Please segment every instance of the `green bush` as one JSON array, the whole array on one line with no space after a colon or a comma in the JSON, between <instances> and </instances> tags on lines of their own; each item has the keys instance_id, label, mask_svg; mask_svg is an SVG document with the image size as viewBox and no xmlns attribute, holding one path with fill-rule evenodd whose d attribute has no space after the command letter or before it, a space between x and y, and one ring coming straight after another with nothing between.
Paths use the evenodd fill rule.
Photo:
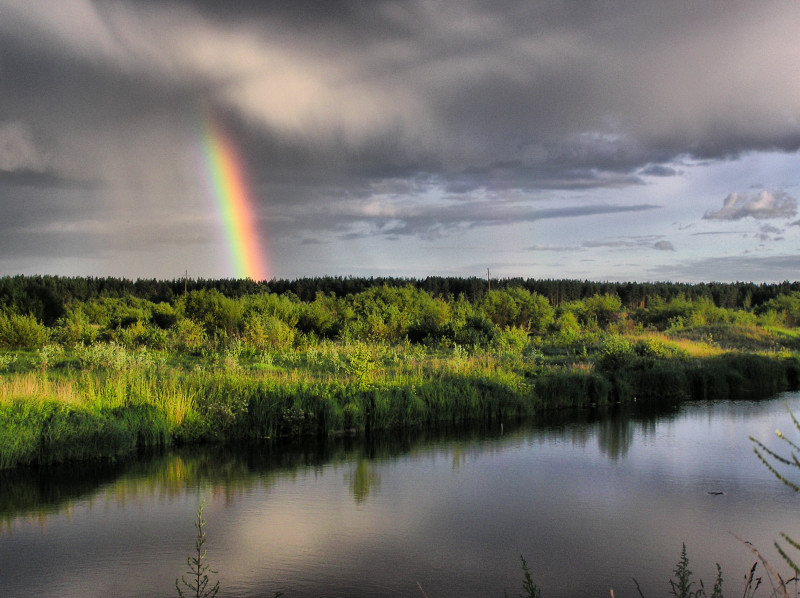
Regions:
<instances>
[{"instance_id":1,"label":"green bush","mask_svg":"<svg viewBox=\"0 0 800 598\"><path fill-rule=\"evenodd\" d=\"M243 340L246 344L256 350L263 351L272 351L285 350L292 347L295 337L295 330L281 320L274 316L253 314L246 319L244 327Z\"/></svg>"},{"instance_id":2,"label":"green bush","mask_svg":"<svg viewBox=\"0 0 800 598\"><path fill-rule=\"evenodd\" d=\"M514 326L509 326L496 334L493 342L495 347L499 349L516 353L521 353L529 343L529 338L528 331L522 327Z\"/></svg>"},{"instance_id":3,"label":"green bush","mask_svg":"<svg viewBox=\"0 0 800 598\"><path fill-rule=\"evenodd\" d=\"M601 370L612 371L617 370L625 366L630 364L635 354L631 343L624 337L617 335L607 335L601 341L597 365Z\"/></svg>"},{"instance_id":4,"label":"green bush","mask_svg":"<svg viewBox=\"0 0 800 598\"><path fill-rule=\"evenodd\" d=\"M59 320L58 325L55 331L55 338L65 346L74 346L84 344L90 344L96 341L99 334L99 326L91 323L89 318L82 307L79 305L67 311L69 312Z\"/></svg>"},{"instance_id":5,"label":"green bush","mask_svg":"<svg viewBox=\"0 0 800 598\"><path fill-rule=\"evenodd\" d=\"M193 291L182 298L182 306L186 316L201 324L209 338L229 338L242 327L243 307L241 302L227 297L216 289Z\"/></svg>"},{"instance_id":6,"label":"green bush","mask_svg":"<svg viewBox=\"0 0 800 598\"><path fill-rule=\"evenodd\" d=\"M171 349L195 355L198 355L206 345L208 338L205 331L201 325L191 319L185 318L181 318L176 323L168 332L167 343Z\"/></svg>"},{"instance_id":7,"label":"green bush","mask_svg":"<svg viewBox=\"0 0 800 598\"><path fill-rule=\"evenodd\" d=\"M43 347L49 340L49 330L31 315L24 315L0 313L0 347L12 349L35 349Z\"/></svg>"}]
</instances>

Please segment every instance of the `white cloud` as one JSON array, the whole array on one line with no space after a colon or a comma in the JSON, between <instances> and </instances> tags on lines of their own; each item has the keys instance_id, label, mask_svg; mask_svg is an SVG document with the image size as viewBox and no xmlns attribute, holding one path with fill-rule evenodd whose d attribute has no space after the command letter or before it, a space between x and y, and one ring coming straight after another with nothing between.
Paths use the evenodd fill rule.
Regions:
<instances>
[{"instance_id":1,"label":"white cloud","mask_svg":"<svg viewBox=\"0 0 800 598\"><path fill-rule=\"evenodd\" d=\"M722 208L716 211L708 211L702 218L713 220L738 220L748 217L759 219L786 218L794 216L797 211L797 200L786 193L763 190L756 194L751 194L735 192L730 193L725 199Z\"/></svg>"}]
</instances>

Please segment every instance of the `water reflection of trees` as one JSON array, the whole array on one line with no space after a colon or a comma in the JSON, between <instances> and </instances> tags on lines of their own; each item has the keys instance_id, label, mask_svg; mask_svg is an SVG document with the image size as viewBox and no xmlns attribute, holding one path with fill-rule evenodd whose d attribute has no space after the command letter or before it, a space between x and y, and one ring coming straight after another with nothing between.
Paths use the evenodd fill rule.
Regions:
<instances>
[{"instance_id":1,"label":"water reflection of trees","mask_svg":"<svg viewBox=\"0 0 800 598\"><path fill-rule=\"evenodd\" d=\"M352 470L346 478L349 482L350 491L356 503L361 504L366 500L372 490L380 485L380 476L374 462L368 460L364 458L358 458Z\"/></svg>"},{"instance_id":2,"label":"water reflection of trees","mask_svg":"<svg viewBox=\"0 0 800 598\"><path fill-rule=\"evenodd\" d=\"M646 404L642 405L634 405L616 406L604 413L602 417L598 417L595 425L597 432L598 445L602 453L615 461L626 456L632 444L637 429L641 432L641 436L646 438L655 434L657 422L674 417L677 413L677 404L655 407Z\"/></svg>"},{"instance_id":3,"label":"water reflection of trees","mask_svg":"<svg viewBox=\"0 0 800 598\"><path fill-rule=\"evenodd\" d=\"M605 419L597 423L597 437L600 450L610 458L615 461L622 457L626 456L633 440L634 434L633 428L634 422L629 419L616 415Z\"/></svg>"},{"instance_id":4,"label":"water reflection of trees","mask_svg":"<svg viewBox=\"0 0 800 598\"><path fill-rule=\"evenodd\" d=\"M664 410L648 412L644 406L602 411L559 412L538 416L532 420L504 422L503 433L498 425L441 426L354 437L315 439L233 447L210 446L166 450L119 461L52 467L30 468L0 472L0 526L8 526L17 518L40 518L69 509L78 501L111 500L118 504L143 502L153 497L172 497L198 491L230 500L254 488L269 489L279 480L294 479L309 472L320 475L331 465L336 472L344 467L352 498L359 503L366 501L380 485L379 463L410 456L416 458L436 458L442 456L452 460L453 471L457 471L470 458L504 451L517 444L568 438L575 444L585 445L595 434L601 451L611 459L618 459L628 454L637 426L646 434L655 432L656 420L665 416Z\"/></svg>"}]
</instances>

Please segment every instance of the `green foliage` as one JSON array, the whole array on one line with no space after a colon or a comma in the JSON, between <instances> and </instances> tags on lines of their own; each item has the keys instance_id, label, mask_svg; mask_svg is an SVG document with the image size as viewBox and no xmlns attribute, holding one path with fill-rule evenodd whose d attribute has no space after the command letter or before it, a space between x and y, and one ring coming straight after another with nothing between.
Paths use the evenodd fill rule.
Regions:
<instances>
[{"instance_id":1,"label":"green foliage","mask_svg":"<svg viewBox=\"0 0 800 598\"><path fill-rule=\"evenodd\" d=\"M512 327L521 327L529 330L535 334L543 334L554 321L554 311L545 297L518 287L508 289L492 290L486 293L478 305L479 309L499 328Z\"/></svg>"},{"instance_id":2,"label":"green foliage","mask_svg":"<svg viewBox=\"0 0 800 598\"><path fill-rule=\"evenodd\" d=\"M638 293L633 286L507 281L488 291L481 281L438 279L425 282L324 279L306 287L282 283L280 295L263 285L233 281L182 281L178 284L108 280L40 280L66 307L59 320L48 326L22 312L27 279L0 280L0 346L8 351L0 354L0 391L45 402L55 398L92 416L71 416L80 427L90 420L110 433L119 425L128 439L115 445L122 451L133 445L326 433L344 429L371 429L523 414L539 409L623 402L637 397L650 401L692 398L762 396L800 385L800 360L783 349L800 345L799 336L785 328L769 330L753 326L753 313L731 308L739 302L728 286L708 287L693 295L688 287L665 287L663 296ZM797 291L781 285L759 300L759 289L748 287L750 305L767 306L770 314L787 300L775 290ZM658 336L644 328L679 321L681 330ZM28 455L8 460L17 463L39 459ZM727 350L748 343L750 352ZM769 348L769 355L753 354L758 348ZM37 372L38 379L23 380L28 372Z\"/></svg>"},{"instance_id":3,"label":"green foliage","mask_svg":"<svg viewBox=\"0 0 800 598\"><path fill-rule=\"evenodd\" d=\"M611 371L617 370L629 364L634 356L633 348L630 342L625 338L619 335L612 334L603 337L599 350L599 358L596 365L602 370Z\"/></svg>"},{"instance_id":4,"label":"green foliage","mask_svg":"<svg viewBox=\"0 0 800 598\"><path fill-rule=\"evenodd\" d=\"M440 299L435 299L426 294L420 296L420 300L415 304L416 309L409 315L408 319L411 323L406 333L409 339L416 342L434 342L453 337L454 308L450 303ZM457 305L456 309L464 306Z\"/></svg>"},{"instance_id":5,"label":"green foliage","mask_svg":"<svg viewBox=\"0 0 800 598\"><path fill-rule=\"evenodd\" d=\"M680 558L673 571L674 577L670 580L671 594L677 598L698 598L698 592L691 589L695 584L691 581L692 573L689 567L689 563L685 543L682 546ZM702 596L702 590L700 590L700 596Z\"/></svg>"},{"instance_id":6,"label":"green foliage","mask_svg":"<svg viewBox=\"0 0 800 598\"><path fill-rule=\"evenodd\" d=\"M800 290L789 294L781 294L760 306L758 313L762 315L771 314L771 319L789 327L795 327L800 326Z\"/></svg>"},{"instance_id":7,"label":"green foliage","mask_svg":"<svg viewBox=\"0 0 800 598\"><path fill-rule=\"evenodd\" d=\"M61 346L52 344L47 344L37 351L38 363L40 371L44 373L48 368L52 366L55 361L62 357L64 352Z\"/></svg>"},{"instance_id":8,"label":"green foliage","mask_svg":"<svg viewBox=\"0 0 800 598\"><path fill-rule=\"evenodd\" d=\"M241 302L227 297L215 289L189 292L181 301L183 310L186 316L201 324L209 338L227 339L240 329L242 325L243 307Z\"/></svg>"},{"instance_id":9,"label":"green foliage","mask_svg":"<svg viewBox=\"0 0 800 598\"><path fill-rule=\"evenodd\" d=\"M191 319L185 318L180 318L170 330L168 336L168 346L173 350L190 354L197 355L201 353L207 342L207 334L201 325Z\"/></svg>"},{"instance_id":10,"label":"green foliage","mask_svg":"<svg viewBox=\"0 0 800 598\"><path fill-rule=\"evenodd\" d=\"M612 396L612 385L608 379L599 373L579 367L553 369L544 373L537 379L535 387L535 394L541 404L553 407L567 407L596 404L600 405L610 403Z\"/></svg>"},{"instance_id":11,"label":"green foliage","mask_svg":"<svg viewBox=\"0 0 800 598\"><path fill-rule=\"evenodd\" d=\"M152 306L151 313L152 322L162 330L167 330L176 324L177 320L177 315L172 305L168 303L162 302Z\"/></svg>"},{"instance_id":12,"label":"green foliage","mask_svg":"<svg viewBox=\"0 0 800 598\"><path fill-rule=\"evenodd\" d=\"M660 359L681 358L686 357L686 352L674 345L656 338L642 339L636 342L633 349L637 356L647 359Z\"/></svg>"},{"instance_id":13,"label":"green foliage","mask_svg":"<svg viewBox=\"0 0 800 598\"><path fill-rule=\"evenodd\" d=\"M586 323L594 322L601 328L606 328L612 323L623 317L622 310L622 303L618 296L607 293L602 295L598 294L583 300L584 307L583 312Z\"/></svg>"},{"instance_id":14,"label":"green foliage","mask_svg":"<svg viewBox=\"0 0 800 598\"><path fill-rule=\"evenodd\" d=\"M571 344L576 342L581 336L581 328L576 314L572 311L562 311L555 323L555 334L553 338L554 341L563 344Z\"/></svg>"},{"instance_id":15,"label":"green foliage","mask_svg":"<svg viewBox=\"0 0 800 598\"><path fill-rule=\"evenodd\" d=\"M294 342L296 331L282 320L272 315L251 314L246 318L244 326L243 341L250 347L259 351L277 351L290 349Z\"/></svg>"},{"instance_id":16,"label":"green foliage","mask_svg":"<svg viewBox=\"0 0 800 598\"><path fill-rule=\"evenodd\" d=\"M17 357L16 355L6 354L0 354L0 373L5 371L9 371L10 369L16 361Z\"/></svg>"},{"instance_id":17,"label":"green foliage","mask_svg":"<svg viewBox=\"0 0 800 598\"><path fill-rule=\"evenodd\" d=\"M528 331L524 328L517 326L508 326L496 334L494 341L494 346L502 350L517 353L521 353L525 349L529 342L529 338Z\"/></svg>"},{"instance_id":18,"label":"green foliage","mask_svg":"<svg viewBox=\"0 0 800 598\"><path fill-rule=\"evenodd\" d=\"M495 341L498 333L498 329L488 317L480 313L468 317L463 326L456 330L454 336L455 343L468 347L487 348Z\"/></svg>"},{"instance_id":19,"label":"green foliage","mask_svg":"<svg viewBox=\"0 0 800 598\"><path fill-rule=\"evenodd\" d=\"M175 585L178 595L182 598L186 596L182 590L179 580L190 593L189 595L198 598L212 598L216 596L221 588L219 579L212 586L208 573L216 574L216 571L212 570L207 559L207 551L205 547L206 538L205 529L206 521L203 517L203 512L205 501L203 501L198 509L197 518L195 522L197 533L195 540L195 552L187 557L187 563L189 570L179 579L175 579ZM189 580L185 579L188 574Z\"/></svg>"},{"instance_id":20,"label":"green foliage","mask_svg":"<svg viewBox=\"0 0 800 598\"><path fill-rule=\"evenodd\" d=\"M338 336L345 322L353 318L352 310L346 307L345 303L333 296L318 293L314 301L302 304L299 309L297 326L303 333L312 333L321 338L334 338Z\"/></svg>"},{"instance_id":21,"label":"green foliage","mask_svg":"<svg viewBox=\"0 0 800 598\"><path fill-rule=\"evenodd\" d=\"M44 405L22 400L17 400L0 404L0 469L6 469L21 464L31 463L37 458L41 444L42 433L48 417L54 407L52 404Z\"/></svg>"},{"instance_id":22,"label":"green foliage","mask_svg":"<svg viewBox=\"0 0 800 598\"><path fill-rule=\"evenodd\" d=\"M55 463L112 457L130 452L136 448L136 436L110 413L84 408L74 408L60 404L53 404L45 409L48 414L42 430L40 452L36 455L38 463Z\"/></svg>"},{"instance_id":23,"label":"green foliage","mask_svg":"<svg viewBox=\"0 0 800 598\"><path fill-rule=\"evenodd\" d=\"M349 348L345 360L344 369L347 374L356 380L356 382L361 388L366 385L377 365L369 348L363 343L356 343Z\"/></svg>"},{"instance_id":24,"label":"green foliage","mask_svg":"<svg viewBox=\"0 0 800 598\"><path fill-rule=\"evenodd\" d=\"M15 313L8 314L0 312L0 348L21 349L31 349L40 348L47 343L49 336L49 331L43 324L39 323L33 315L19 315Z\"/></svg>"},{"instance_id":25,"label":"green foliage","mask_svg":"<svg viewBox=\"0 0 800 598\"><path fill-rule=\"evenodd\" d=\"M82 305L78 304L69 309L64 317L58 321L58 326L55 331L55 336L57 340L66 346L72 347L83 344L91 344L96 340L100 331L100 326L91 323Z\"/></svg>"},{"instance_id":26,"label":"green foliage","mask_svg":"<svg viewBox=\"0 0 800 598\"><path fill-rule=\"evenodd\" d=\"M656 295L648 298L647 306L637 310L633 317L638 321L660 330L664 330L678 326L682 327L684 322L690 319L692 310L692 303L683 295L678 296L666 301L663 297Z\"/></svg>"},{"instance_id":27,"label":"green foliage","mask_svg":"<svg viewBox=\"0 0 800 598\"><path fill-rule=\"evenodd\" d=\"M112 342L107 343L97 343L93 345L77 347L73 353L82 368L86 370L104 369L119 372L139 367L151 367L156 365L157 361L154 355L146 350L129 350L125 346Z\"/></svg>"}]
</instances>

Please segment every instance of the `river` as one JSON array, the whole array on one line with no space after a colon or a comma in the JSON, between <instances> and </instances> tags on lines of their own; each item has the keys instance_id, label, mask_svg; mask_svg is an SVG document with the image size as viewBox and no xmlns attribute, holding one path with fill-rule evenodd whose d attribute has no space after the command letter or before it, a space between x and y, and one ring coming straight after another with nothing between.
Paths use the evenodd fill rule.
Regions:
<instances>
[{"instance_id":1,"label":"river","mask_svg":"<svg viewBox=\"0 0 800 598\"><path fill-rule=\"evenodd\" d=\"M427 430L380 436L222 449L211 447L169 451L106 464L6 472L0 475L0 595L9 597L176 596L175 579L186 571L186 557L194 548L197 507L204 501L207 558L221 584L220 596L272 596L278 590L288 598L381 596L484 597L522 594L522 554L544 598L595 596L639 596L633 577L647 598L669 595L668 581L685 542L694 576L713 586L716 562L722 564L726 595L742 596L744 577L756 557L736 536L754 543L780 571L786 571L772 545L782 530L800 537L800 497L782 484L754 456L751 435L787 455L775 433L777 427L797 439L787 408L800 413L800 393L787 393L768 401L688 403L654 412L637 405L600 412L561 413L526 423L505 422L503 427Z\"/></svg>"}]
</instances>

